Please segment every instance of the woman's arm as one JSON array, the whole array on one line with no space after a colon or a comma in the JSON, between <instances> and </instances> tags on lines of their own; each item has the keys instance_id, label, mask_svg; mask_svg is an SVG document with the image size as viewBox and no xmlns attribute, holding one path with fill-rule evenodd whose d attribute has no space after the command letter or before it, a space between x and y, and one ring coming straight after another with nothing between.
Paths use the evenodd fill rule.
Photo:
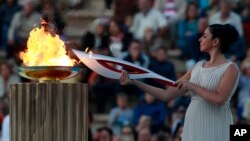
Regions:
<instances>
[{"instance_id":1,"label":"woman's arm","mask_svg":"<svg viewBox=\"0 0 250 141\"><path fill-rule=\"evenodd\" d=\"M190 90L204 98L205 100L211 103L215 104L219 106L223 105L227 100L230 95L232 90L234 87L235 83L237 80L239 74L239 70L236 65L230 65L224 74L216 91L211 91L205 88L199 86L187 81L183 82L182 81L182 85L181 89L186 89Z\"/></svg>"},{"instance_id":2,"label":"woman's arm","mask_svg":"<svg viewBox=\"0 0 250 141\"><path fill-rule=\"evenodd\" d=\"M152 86L136 80L130 80L126 71L123 71L120 79L120 83L123 85L129 84L133 84L138 87L142 90L161 100L166 101L168 101L174 98L179 95L185 94L188 91L184 90L180 90L180 85L179 85L176 87L171 87L171 86L166 89L168 90L166 90ZM178 84L180 81L189 80L191 75L191 71L188 71L184 76L177 81Z\"/></svg>"}]
</instances>

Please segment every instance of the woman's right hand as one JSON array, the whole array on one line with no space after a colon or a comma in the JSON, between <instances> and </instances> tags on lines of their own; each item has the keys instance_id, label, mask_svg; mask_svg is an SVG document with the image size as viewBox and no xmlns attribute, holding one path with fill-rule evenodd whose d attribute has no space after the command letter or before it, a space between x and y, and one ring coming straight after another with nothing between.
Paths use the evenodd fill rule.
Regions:
<instances>
[{"instance_id":1,"label":"woman's right hand","mask_svg":"<svg viewBox=\"0 0 250 141\"><path fill-rule=\"evenodd\" d=\"M133 82L131 81L133 80L129 79L127 71L123 70L122 71L120 79L120 84L123 85L131 84Z\"/></svg>"}]
</instances>

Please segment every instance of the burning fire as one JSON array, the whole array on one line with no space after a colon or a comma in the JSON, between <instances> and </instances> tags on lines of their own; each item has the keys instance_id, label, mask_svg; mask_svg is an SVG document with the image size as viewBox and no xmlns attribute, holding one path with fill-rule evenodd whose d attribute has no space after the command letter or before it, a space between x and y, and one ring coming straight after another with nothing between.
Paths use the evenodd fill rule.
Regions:
<instances>
[{"instance_id":1,"label":"burning fire","mask_svg":"<svg viewBox=\"0 0 250 141\"><path fill-rule=\"evenodd\" d=\"M34 28L30 33L30 35L27 44L27 50L22 52L20 52L20 57L23 61L24 65L29 66L73 66L76 62L76 60L72 59L68 56L66 54L66 49L64 43L59 37L58 35L53 35L47 31L45 30L45 26L41 26L41 28ZM42 24L44 24L44 21L42 21Z\"/></svg>"}]
</instances>

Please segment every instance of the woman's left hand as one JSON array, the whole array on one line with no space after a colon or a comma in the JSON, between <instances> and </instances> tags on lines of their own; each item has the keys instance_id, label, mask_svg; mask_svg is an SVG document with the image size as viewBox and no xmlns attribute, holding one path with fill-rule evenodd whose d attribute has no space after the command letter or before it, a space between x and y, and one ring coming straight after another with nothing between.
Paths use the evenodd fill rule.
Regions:
<instances>
[{"instance_id":1,"label":"woman's left hand","mask_svg":"<svg viewBox=\"0 0 250 141\"><path fill-rule=\"evenodd\" d=\"M177 88L181 90L187 91L191 90L192 83L187 80L184 79L177 82Z\"/></svg>"}]
</instances>

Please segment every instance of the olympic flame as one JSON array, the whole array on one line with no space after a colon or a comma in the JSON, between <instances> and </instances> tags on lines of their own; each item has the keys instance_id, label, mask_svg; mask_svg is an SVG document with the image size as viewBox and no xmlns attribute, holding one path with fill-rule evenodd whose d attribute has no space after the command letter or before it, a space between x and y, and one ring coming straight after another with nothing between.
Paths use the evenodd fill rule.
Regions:
<instances>
[{"instance_id":1,"label":"olympic flame","mask_svg":"<svg viewBox=\"0 0 250 141\"><path fill-rule=\"evenodd\" d=\"M61 40L57 34L53 35L49 32L45 30L45 26L41 26L40 28L34 28L30 33L27 44L27 50L20 52L19 56L22 60L24 65L29 66L73 66L76 62L76 60L72 59L68 56L66 54L66 50L65 46L64 41ZM44 24L44 21L42 21L42 24Z\"/></svg>"}]
</instances>

